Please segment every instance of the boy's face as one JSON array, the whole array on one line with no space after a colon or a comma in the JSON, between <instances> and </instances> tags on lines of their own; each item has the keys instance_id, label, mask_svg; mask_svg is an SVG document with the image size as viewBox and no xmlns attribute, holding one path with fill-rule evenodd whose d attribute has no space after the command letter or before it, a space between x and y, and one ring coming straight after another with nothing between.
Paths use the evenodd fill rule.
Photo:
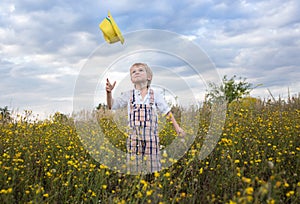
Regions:
<instances>
[{"instance_id":1,"label":"boy's face","mask_svg":"<svg viewBox=\"0 0 300 204\"><path fill-rule=\"evenodd\" d=\"M150 75L149 77L146 70L144 66L140 65L142 66L134 66L130 68L130 74L132 83L136 84L137 83L144 83L148 81L148 80L152 80L151 79Z\"/></svg>"}]
</instances>

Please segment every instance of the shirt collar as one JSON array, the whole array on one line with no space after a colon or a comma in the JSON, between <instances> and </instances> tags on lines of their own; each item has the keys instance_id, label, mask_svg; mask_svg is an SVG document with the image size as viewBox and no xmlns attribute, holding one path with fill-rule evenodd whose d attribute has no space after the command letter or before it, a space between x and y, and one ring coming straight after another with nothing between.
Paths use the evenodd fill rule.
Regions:
<instances>
[{"instance_id":1,"label":"shirt collar","mask_svg":"<svg viewBox=\"0 0 300 204\"><path fill-rule=\"evenodd\" d=\"M139 90L134 88L134 92L135 96L139 99L137 100L143 103L145 103L149 97L150 89L151 88L148 88L146 96L145 95L143 102L141 96L141 95Z\"/></svg>"}]
</instances>

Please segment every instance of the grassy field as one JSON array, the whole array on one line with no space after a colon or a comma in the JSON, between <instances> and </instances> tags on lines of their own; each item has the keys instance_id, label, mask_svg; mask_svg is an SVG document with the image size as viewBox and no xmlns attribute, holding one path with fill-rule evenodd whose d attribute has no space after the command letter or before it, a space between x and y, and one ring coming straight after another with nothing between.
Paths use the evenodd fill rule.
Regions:
<instances>
[{"instance_id":1,"label":"grassy field","mask_svg":"<svg viewBox=\"0 0 300 204\"><path fill-rule=\"evenodd\" d=\"M199 128L197 137L187 153L176 163L169 168L151 175L128 175L115 172L94 160L83 146L71 118L62 117L58 114L46 120L30 120L24 116L20 116L12 122L0 122L0 203L297 203L300 199L300 100L299 96L285 101L262 101L251 98L245 99L240 102L233 102L228 107L226 120L222 135L214 151L203 160L199 160L197 156L209 127L210 109L204 105L199 111ZM114 124L102 117L100 125L112 129L109 140L121 149L124 148L124 135L114 131ZM163 145L168 144L172 138L165 136L175 134L169 125L160 134Z\"/></svg>"}]
</instances>

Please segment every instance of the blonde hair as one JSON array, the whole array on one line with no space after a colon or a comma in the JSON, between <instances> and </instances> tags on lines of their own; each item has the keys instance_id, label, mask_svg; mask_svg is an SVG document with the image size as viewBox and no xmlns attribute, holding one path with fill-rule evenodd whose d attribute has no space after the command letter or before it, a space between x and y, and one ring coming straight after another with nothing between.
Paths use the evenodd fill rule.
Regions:
<instances>
[{"instance_id":1,"label":"blonde hair","mask_svg":"<svg viewBox=\"0 0 300 204\"><path fill-rule=\"evenodd\" d=\"M147 77L151 76L149 77L152 79L148 80L147 84L147 88L149 88L151 84L153 75L153 73L150 67L145 63L134 63L131 67L131 68L134 67L139 66L143 66L145 68L147 75Z\"/></svg>"}]
</instances>

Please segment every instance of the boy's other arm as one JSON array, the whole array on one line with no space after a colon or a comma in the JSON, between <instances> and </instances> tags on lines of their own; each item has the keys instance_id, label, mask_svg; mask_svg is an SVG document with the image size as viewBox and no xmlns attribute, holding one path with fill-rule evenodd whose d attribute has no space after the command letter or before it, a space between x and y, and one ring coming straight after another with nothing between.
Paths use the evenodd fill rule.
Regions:
<instances>
[{"instance_id":1,"label":"boy's other arm","mask_svg":"<svg viewBox=\"0 0 300 204\"><path fill-rule=\"evenodd\" d=\"M179 125L176 120L171 111L169 111L166 116L172 123L176 132L179 136L185 136L185 132L184 131Z\"/></svg>"}]
</instances>

